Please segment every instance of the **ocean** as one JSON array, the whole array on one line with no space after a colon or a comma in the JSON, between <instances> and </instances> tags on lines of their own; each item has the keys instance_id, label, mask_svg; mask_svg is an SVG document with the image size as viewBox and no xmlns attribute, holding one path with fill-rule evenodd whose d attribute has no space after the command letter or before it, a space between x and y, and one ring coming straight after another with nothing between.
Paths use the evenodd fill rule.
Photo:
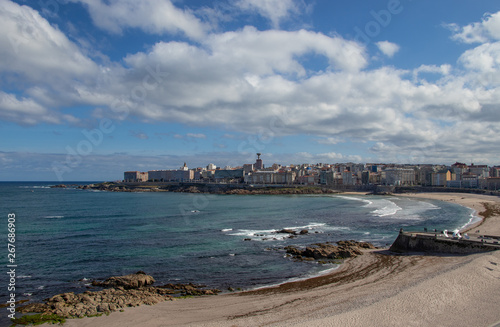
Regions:
<instances>
[{"instance_id":1,"label":"ocean","mask_svg":"<svg viewBox=\"0 0 500 327\"><path fill-rule=\"evenodd\" d=\"M30 182L0 182L1 233L4 243L1 261L4 270L8 271L7 226L8 215L14 212L16 219L15 263L16 267L16 299L39 301L62 292L82 292L87 290L92 280L133 273L141 270L154 277L157 284L194 282L225 291L229 287L246 290L316 275L335 268L334 264L321 265L314 262L295 262L286 257L283 248L288 245L304 246L320 242L347 240L367 241L379 246L388 246L396 239L399 230L448 229L460 228L478 218L472 210L455 204L423 199L412 199L393 196L315 195L218 195L162 192L158 193L124 193L74 189L50 188L54 183ZM310 233L291 239L287 235L274 232L285 228L307 229ZM4 304L8 299L8 276L3 272L1 279L0 295Z\"/></svg>"}]
</instances>

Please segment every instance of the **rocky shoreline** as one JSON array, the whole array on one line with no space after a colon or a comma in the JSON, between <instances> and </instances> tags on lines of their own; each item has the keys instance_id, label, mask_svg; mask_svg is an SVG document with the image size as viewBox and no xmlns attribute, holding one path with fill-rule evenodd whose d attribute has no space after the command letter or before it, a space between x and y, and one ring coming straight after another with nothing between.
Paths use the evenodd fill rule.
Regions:
<instances>
[{"instance_id":1,"label":"rocky shoreline","mask_svg":"<svg viewBox=\"0 0 500 327\"><path fill-rule=\"evenodd\" d=\"M245 184L225 184L203 183L132 183L104 182L104 183L81 185L68 185L62 184L51 186L53 188L74 188L86 190L93 190L113 192L170 192L193 193L225 194L230 195L252 195L257 194L270 195L287 194L291 195L296 194L337 194L342 192L319 186L295 186L269 187L253 186Z\"/></svg>"},{"instance_id":2,"label":"rocky shoreline","mask_svg":"<svg viewBox=\"0 0 500 327\"><path fill-rule=\"evenodd\" d=\"M98 291L88 291L78 294L72 292L59 294L44 300L44 303L32 303L18 308L16 312L23 313L40 313L46 315L55 315L66 318L79 318L87 316L95 316L116 311L122 311L127 307L134 307L142 305L151 305L166 301L172 301L177 298L189 296L216 295L221 291L217 289L206 289L204 285L184 284L168 284L161 286L151 286L155 281L153 277L141 271L137 273L123 276L117 276L111 277L103 281L93 281L91 286L98 287L104 287L106 288Z\"/></svg>"},{"instance_id":3,"label":"rocky shoreline","mask_svg":"<svg viewBox=\"0 0 500 327\"><path fill-rule=\"evenodd\" d=\"M134 307L144 305L152 305L166 301L173 301L179 298L192 296L213 295L218 295L221 291L217 289L207 289L205 285L185 284L168 284L160 286L153 286L155 279L140 270L134 274L122 276L114 276L102 281L94 280L90 285L104 289L96 291L88 291L78 294L72 292L59 294L46 299L41 303L31 303L17 308L17 312L25 314L38 313L42 315L66 318L77 318L97 316L117 311L123 311L127 307ZM338 260L355 257L363 254L363 250L376 248L372 244L364 242L352 241L339 241L336 246L331 243L317 243L303 249L295 246L288 246L280 250L285 250L287 255L298 261L316 261L321 264L334 262L334 260ZM302 235L307 234L307 230L298 231L288 230L282 230L277 232L293 235ZM235 291L231 287L229 291Z\"/></svg>"},{"instance_id":4,"label":"rocky shoreline","mask_svg":"<svg viewBox=\"0 0 500 327\"><path fill-rule=\"evenodd\" d=\"M337 260L341 260L349 258L353 258L363 254L363 250L374 249L378 249L373 244L366 242L359 242L352 240L348 241L338 241L335 245L329 242L323 243L317 243L303 249L295 246L289 246L285 247L286 252L296 260L301 261L310 261L315 260L321 263L328 263Z\"/></svg>"}]
</instances>

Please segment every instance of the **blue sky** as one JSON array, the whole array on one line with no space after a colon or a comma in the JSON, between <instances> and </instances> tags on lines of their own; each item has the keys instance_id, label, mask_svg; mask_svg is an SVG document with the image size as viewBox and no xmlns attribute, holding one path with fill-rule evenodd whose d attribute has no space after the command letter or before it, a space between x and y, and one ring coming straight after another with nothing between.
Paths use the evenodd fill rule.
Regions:
<instances>
[{"instance_id":1,"label":"blue sky","mask_svg":"<svg viewBox=\"0 0 500 327\"><path fill-rule=\"evenodd\" d=\"M458 161L500 165L500 2L491 0L475 1L428 1L396 0L374 1L239 0L229 1L173 0L72 0L16 1L0 0L0 180L113 180L122 178L122 171L178 168L186 161L190 168L210 164L234 166L254 162L256 152L262 152L265 164L364 162L435 163L449 164Z\"/></svg>"}]
</instances>

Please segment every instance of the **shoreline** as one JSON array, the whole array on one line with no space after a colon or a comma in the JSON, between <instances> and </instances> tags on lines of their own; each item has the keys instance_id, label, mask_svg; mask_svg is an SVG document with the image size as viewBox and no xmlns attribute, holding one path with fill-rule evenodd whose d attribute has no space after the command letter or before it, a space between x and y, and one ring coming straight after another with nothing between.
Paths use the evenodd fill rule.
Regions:
<instances>
[{"instance_id":1,"label":"shoreline","mask_svg":"<svg viewBox=\"0 0 500 327\"><path fill-rule=\"evenodd\" d=\"M485 217L480 214L486 210L484 203L495 205L500 205L500 197L488 195L481 195L470 193L465 194L463 193L403 193L396 196L404 197L428 199L443 201L457 204L473 210L475 214L480 220L462 229L461 232L467 232L479 228L480 233L486 234L487 233L495 235L500 235L500 217L494 216Z\"/></svg>"},{"instance_id":2,"label":"shoreline","mask_svg":"<svg viewBox=\"0 0 500 327\"><path fill-rule=\"evenodd\" d=\"M468 325L489 326L500 321L497 304L500 300L500 251L463 256L451 255L429 255L411 254L399 255L389 254L387 250L369 250L363 255L346 261L336 270L325 275L249 291L163 303L131 309L96 318L68 319L64 326L80 327L97 325L115 327L142 325L147 326L260 326L264 325L277 326L358 326L375 325L395 326L408 325L408 321L415 325L432 325L438 321L444 326ZM499 207L500 198L482 195L447 193L394 194L394 195L439 200L460 204L476 211L478 216L487 211L484 202ZM485 234L500 234L500 213L492 211L477 225L466 229L478 229Z\"/></svg>"}]
</instances>

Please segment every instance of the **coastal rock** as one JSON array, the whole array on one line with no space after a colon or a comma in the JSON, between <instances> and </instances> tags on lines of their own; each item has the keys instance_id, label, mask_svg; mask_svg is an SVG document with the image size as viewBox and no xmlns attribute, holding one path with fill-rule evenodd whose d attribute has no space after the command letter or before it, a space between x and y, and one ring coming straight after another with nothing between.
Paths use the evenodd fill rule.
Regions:
<instances>
[{"instance_id":1,"label":"coastal rock","mask_svg":"<svg viewBox=\"0 0 500 327\"><path fill-rule=\"evenodd\" d=\"M215 289L204 289L205 285L185 284L169 284L157 287L149 286L155 279L141 271L134 274L108 278L104 283L95 282L100 286L119 285L112 288L105 289L98 291L87 291L80 294L76 294L72 292L59 294L45 300L45 303L33 303L22 307L18 307L17 311L21 313L30 313L34 312L38 313L55 314L64 318L91 316L121 310L127 307L134 307L142 305L152 305L161 302L175 299L172 295L185 296L217 295L221 290Z\"/></svg>"},{"instance_id":2,"label":"coastal rock","mask_svg":"<svg viewBox=\"0 0 500 327\"><path fill-rule=\"evenodd\" d=\"M278 231L275 233L290 234L295 234L295 231L291 229L283 229Z\"/></svg>"},{"instance_id":3,"label":"coastal rock","mask_svg":"<svg viewBox=\"0 0 500 327\"><path fill-rule=\"evenodd\" d=\"M286 252L297 259L312 258L316 260L333 259L344 259L358 256L363 254L362 249L376 249L372 244L364 242L348 241L339 241L337 246L330 243L319 243L302 249L292 246L285 247Z\"/></svg>"},{"instance_id":4,"label":"coastal rock","mask_svg":"<svg viewBox=\"0 0 500 327\"><path fill-rule=\"evenodd\" d=\"M59 185L53 185L49 187L51 188L66 188L68 187L64 184L57 184Z\"/></svg>"},{"instance_id":5,"label":"coastal rock","mask_svg":"<svg viewBox=\"0 0 500 327\"><path fill-rule=\"evenodd\" d=\"M136 273L123 276L117 276L111 277L102 282L93 281L92 284L93 286L112 287L122 287L126 289L134 289L153 284L155 281L153 277L148 275L141 271Z\"/></svg>"}]
</instances>

